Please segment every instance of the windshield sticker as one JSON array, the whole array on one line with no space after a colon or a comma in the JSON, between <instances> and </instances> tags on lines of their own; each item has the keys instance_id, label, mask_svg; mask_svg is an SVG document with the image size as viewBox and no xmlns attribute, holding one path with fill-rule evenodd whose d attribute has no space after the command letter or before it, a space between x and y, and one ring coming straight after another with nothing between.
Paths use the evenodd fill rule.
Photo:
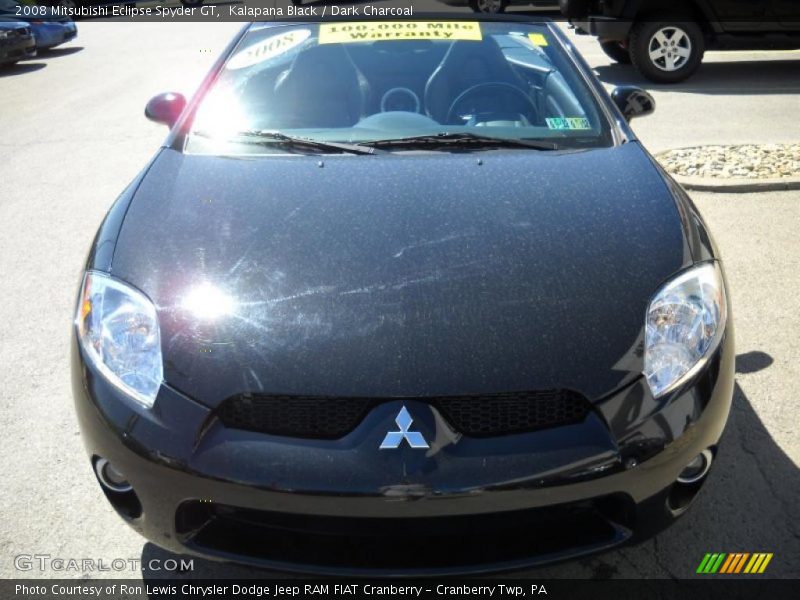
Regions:
<instances>
[{"instance_id":1,"label":"windshield sticker","mask_svg":"<svg viewBox=\"0 0 800 600\"><path fill-rule=\"evenodd\" d=\"M580 117L582 118L545 118L546 122L549 129L558 130L590 130L591 126L589 120L586 118Z\"/></svg>"},{"instance_id":2,"label":"windshield sticker","mask_svg":"<svg viewBox=\"0 0 800 600\"><path fill-rule=\"evenodd\" d=\"M414 21L394 21L390 22L368 22L319 24L319 44L347 43L352 42L370 42L384 40L418 40L422 39L439 40L467 40L478 41L482 40L482 36L479 23L450 21L436 22Z\"/></svg>"},{"instance_id":3,"label":"windshield sticker","mask_svg":"<svg viewBox=\"0 0 800 600\"><path fill-rule=\"evenodd\" d=\"M238 69L245 68L276 57L298 46L310 37L311 31L307 29L294 29L262 40L244 49L233 56L226 65L226 69Z\"/></svg>"},{"instance_id":4,"label":"windshield sticker","mask_svg":"<svg viewBox=\"0 0 800 600\"><path fill-rule=\"evenodd\" d=\"M528 36L530 40L534 45L539 46L548 46L548 42L546 38L543 34L539 33L529 33Z\"/></svg>"}]
</instances>

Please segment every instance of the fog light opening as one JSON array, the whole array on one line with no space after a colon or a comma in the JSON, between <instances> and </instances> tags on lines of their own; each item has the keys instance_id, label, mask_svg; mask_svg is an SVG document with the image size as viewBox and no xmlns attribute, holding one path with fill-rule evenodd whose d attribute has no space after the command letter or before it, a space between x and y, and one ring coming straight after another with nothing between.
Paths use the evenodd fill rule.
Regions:
<instances>
[{"instance_id":1,"label":"fog light opening","mask_svg":"<svg viewBox=\"0 0 800 600\"><path fill-rule=\"evenodd\" d=\"M677 481L683 484L692 484L700 481L705 477L709 470L713 459L713 455L710 449L704 450L687 464L678 476Z\"/></svg>"},{"instance_id":2,"label":"fog light opening","mask_svg":"<svg viewBox=\"0 0 800 600\"><path fill-rule=\"evenodd\" d=\"M109 461L103 458L98 458L95 464L95 472L101 484L108 490L117 493L124 493L132 490L132 485L125 479L124 475L114 468Z\"/></svg>"},{"instance_id":3,"label":"fog light opening","mask_svg":"<svg viewBox=\"0 0 800 600\"><path fill-rule=\"evenodd\" d=\"M667 506L672 515L676 517L686 511L691 504L705 481L714 457L712 449L708 448L692 459L683 469L670 489L667 499Z\"/></svg>"},{"instance_id":4,"label":"fog light opening","mask_svg":"<svg viewBox=\"0 0 800 600\"><path fill-rule=\"evenodd\" d=\"M111 465L108 460L94 455L91 460L98 481L105 496L116 511L122 518L129 521L140 518L143 513L142 505L130 482L126 479L125 475Z\"/></svg>"}]
</instances>

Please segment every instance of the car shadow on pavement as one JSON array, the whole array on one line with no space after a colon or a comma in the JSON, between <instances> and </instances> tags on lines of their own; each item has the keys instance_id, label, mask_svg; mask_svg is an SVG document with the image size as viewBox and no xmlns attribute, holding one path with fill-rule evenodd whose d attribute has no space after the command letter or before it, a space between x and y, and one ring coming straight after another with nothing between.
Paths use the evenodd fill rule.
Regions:
<instances>
[{"instance_id":1,"label":"car shadow on pavement","mask_svg":"<svg viewBox=\"0 0 800 600\"><path fill-rule=\"evenodd\" d=\"M615 85L635 85L649 89L682 93L707 94L767 95L778 94L800 94L800 60L751 60L749 61L714 62L704 62L696 73L686 81L674 84L656 84L642 77L632 66L617 64L598 66L593 69L602 82Z\"/></svg>"},{"instance_id":2,"label":"car shadow on pavement","mask_svg":"<svg viewBox=\"0 0 800 600\"><path fill-rule=\"evenodd\" d=\"M800 570L796 557L800 555L800 506L796 501L800 494L800 472L795 464L775 442L747 398L740 385L736 382L730 417L710 477L689 511L672 526L654 538L635 546L625 547L585 558L513 573L517 577L556 578L685 578L696 576L697 567L706 552L771 552L775 555L766 574L771 577L798 578ZM181 579L217 579L234 578L249 579L290 578L298 575L219 562L193 557L193 570L181 573L146 570L151 560L157 559L156 565L163 565L165 560L182 558L147 542L142 549L143 580L147 583L169 577ZM737 374L746 376L769 367L774 360L768 354L756 351L738 355L736 361Z\"/></svg>"},{"instance_id":3,"label":"car shadow on pavement","mask_svg":"<svg viewBox=\"0 0 800 600\"><path fill-rule=\"evenodd\" d=\"M37 71L47 66L45 63L35 62L21 62L13 65L0 67L0 77L4 77L24 74Z\"/></svg>"},{"instance_id":4,"label":"car shadow on pavement","mask_svg":"<svg viewBox=\"0 0 800 600\"><path fill-rule=\"evenodd\" d=\"M85 49L81 46L72 46L72 47L40 49L37 54L37 58L45 58L65 56L77 53Z\"/></svg>"}]
</instances>

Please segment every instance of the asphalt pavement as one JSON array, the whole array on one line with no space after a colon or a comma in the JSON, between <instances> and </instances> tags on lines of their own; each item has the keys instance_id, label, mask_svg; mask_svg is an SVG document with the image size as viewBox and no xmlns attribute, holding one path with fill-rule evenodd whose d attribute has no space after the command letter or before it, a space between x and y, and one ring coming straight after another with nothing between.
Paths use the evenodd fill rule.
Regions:
<instances>
[{"instance_id":1,"label":"asphalt pavement","mask_svg":"<svg viewBox=\"0 0 800 600\"><path fill-rule=\"evenodd\" d=\"M143 105L153 94L168 90L190 92L240 24L122 23L82 22L76 41L0 73L0 297L5 316L0 322L0 360L4 380L0 390L0 577L73 577L87 574L15 569L14 556L40 554L63 558L142 559L172 557L139 537L117 517L99 490L82 447L71 399L68 356L73 304L90 241L110 204L155 151L167 132L143 118ZM691 577L705 552L774 552L766 577L800 577L800 443L798 439L800 376L800 299L800 192L775 192L755 195L692 194L719 244L731 286L737 341L737 382L733 410L714 471L692 510L674 527L640 546L526 572L533 577ZM789 142L798 140L797 95L800 91L800 53L709 53L698 74L686 83L670 87L648 85L658 102L655 115L636 122L634 128L651 151L697 144L740 142ZM629 67L611 65L591 38L574 39L606 85L641 81ZM195 559L193 576L270 576L263 572ZM133 571L108 571L89 575L105 577L140 577Z\"/></svg>"}]
</instances>

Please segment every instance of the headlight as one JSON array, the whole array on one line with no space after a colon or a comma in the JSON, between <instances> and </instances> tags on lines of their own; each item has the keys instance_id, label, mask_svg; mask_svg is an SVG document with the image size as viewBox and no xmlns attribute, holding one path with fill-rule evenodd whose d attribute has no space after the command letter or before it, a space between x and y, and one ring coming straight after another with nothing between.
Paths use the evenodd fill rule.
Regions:
<instances>
[{"instance_id":1,"label":"headlight","mask_svg":"<svg viewBox=\"0 0 800 600\"><path fill-rule=\"evenodd\" d=\"M11 33L10 31L4 31L0 30L0 39L6 39L4 38L10 37Z\"/></svg>"},{"instance_id":2,"label":"headlight","mask_svg":"<svg viewBox=\"0 0 800 600\"><path fill-rule=\"evenodd\" d=\"M97 369L114 385L137 401L148 407L153 405L163 379L163 369L159 329L155 307L151 301L140 292L108 275L96 272L87 272L83 283L76 321L80 341L87 356Z\"/></svg>"},{"instance_id":3,"label":"headlight","mask_svg":"<svg viewBox=\"0 0 800 600\"><path fill-rule=\"evenodd\" d=\"M673 389L696 373L705 363L708 357L718 345L725 327L727 306L721 271L716 263L705 263L688 270L663 286L651 301L647 311L645 333L644 374L653 394L657 397Z\"/></svg>"}]
</instances>

